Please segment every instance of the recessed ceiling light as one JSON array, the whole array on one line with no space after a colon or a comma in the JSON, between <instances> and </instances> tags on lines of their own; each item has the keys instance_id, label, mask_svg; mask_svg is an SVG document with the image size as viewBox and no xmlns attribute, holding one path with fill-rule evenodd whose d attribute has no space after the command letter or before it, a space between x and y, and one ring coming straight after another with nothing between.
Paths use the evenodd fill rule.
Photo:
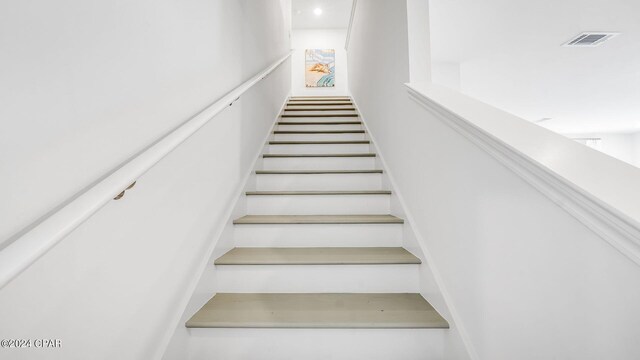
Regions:
<instances>
[{"instance_id":1,"label":"recessed ceiling light","mask_svg":"<svg viewBox=\"0 0 640 360\"><path fill-rule=\"evenodd\" d=\"M313 10L314 14L318 16L322 14L323 10L320 8L316 8Z\"/></svg>"}]
</instances>

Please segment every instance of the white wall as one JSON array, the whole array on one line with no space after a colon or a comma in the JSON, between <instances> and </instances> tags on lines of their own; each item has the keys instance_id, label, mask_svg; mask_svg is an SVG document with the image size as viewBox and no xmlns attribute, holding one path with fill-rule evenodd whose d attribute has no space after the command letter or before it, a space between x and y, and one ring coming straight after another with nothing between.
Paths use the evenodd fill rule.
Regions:
<instances>
[{"instance_id":1,"label":"white wall","mask_svg":"<svg viewBox=\"0 0 640 360\"><path fill-rule=\"evenodd\" d=\"M431 66L429 66L431 61L430 27L429 4L429 0L406 0L407 22L407 30L408 41L410 81L416 83L426 83L432 81Z\"/></svg>"},{"instance_id":2,"label":"white wall","mask_svg":"<svg viewBox=\"0 0 640 360\"><path fill-rule=\"evenodd\" d=\"M391 170L395 169L397 159L388 157L388 145L404 152L404 156L412 157L416 148L410 148L402 141L396 141L391 145L385 143L389 135L412 138L411 134L399 133L396 126L403 123L402 114L394 107L405 99L405 92L399 92L403 83L408 82L410 77L410 71L407 29L407 9L402 2L393 2L382 0L358 0L348 51L350 76L349 88L364 116L365 121L380 155L385 161L386 169ZM445 359L465 360L467 356L459 335L456 322L450 315L448 307L442 300L442 295L430 272L434 269L429 261L424 261L421 267L421 294L449 321L451 328L445 337ZM419 230L412 226L411 230L406 227L403 244L417 254L429 254L423 247L415 246L414 242L419 240L411 238L413 230ZM393 213L407 220L411 209L403 209L395 193L392 199ZM395 173L390 173L396 181L393 188L394 192L404 189L396 187L402 184ZM421 173L414 180L418 182L425 181L426 174ZM372 83L370 74L375 74L375 83ZM403 127L402 131L415 131ZM415 196L419 194L410 193L404 195ZM355 77L351 76L352 71Z\"/></svg>"},{"instance_id":3,"label":"white wall","mask_svg":"<svg viewBox=\"0 0 640 360\"><path fill-rule=\"evenodd\" d=\"M279 1L226 1L196 0L150 3L136 0L123 2L3 2L0 6L1 86L0 129L0 184L8 190L0 206L2 237L15 233L178 124L287 53L289 49L284 15L290 11L281 9ZM121 201L113 201L0 291L0 338L54 338L63 341L60 349L1 349L1 359L158 359L176 326L220 231L226 223L226 216L283 103L291 87L289 60L138 180L138 184Z\"/></svg>"},{"instance_id":4,"label":"white wall","mask_svg":"<svg viewBox=\"0 0 640 360\"><path fill-rule=\"evenodd\" d=\"M632 134L633 141L634 147L633 146L634 155L634 159L636 166L640 167L640 132L635 132L637 133Z\"/></svg>"},{"instance_id":5,"label":"white wall","mask_svg":"<svg viewBox=\"0 0 640 360\"><path fill-rule=\"evenodd\" d=\"M395 190L402 199L439 286L472 356L479 359L633 359L640 353L640 344L636 341L640 325L640 311L636 305L640 300L640 267L514 172L453 128L442 117L411 100L402 84L408 80L407 43L401 5L383 0L359 0L348 52L350 63L350 90L396 185ZM529 130L576 151L576 158L535 143L530 145L539 155L560 167L564 166L577 173L592 166L626 173L634 180L640 176L637 170L572 143L560 136L537 128L521 119L502 128L502 135L521 129L528 130L519 135L526 143ZM630 183L612 190L635 200L639 195ZM366 81L376 69L387 69L376 78L376 87ZM460 355L451 353L449 358L458 359ZM614 179L618 185L627 179ZM601 173L598 180L609 176Z\"/></svg>"},{"instance_id":6,"label":"white wall","mask_svg":"<svg viewBox=\"0 0 640 360\"><path fill-rule=\"evenodd\" d=\"M640 13L640 2L624 0L565 0L551 4L545 1L463 0L429 0L431 15L431 28L432 54L435 61L460 63L464 93L531 121L543 118L553 118L549 125L559 133L631 132L639 130L640 103L637 99L640 92L640 82L636 76L640 71L640 47L635 46L640 35L640 25L635 14ZM566 47L560 46L584 31L614 31L622 34L596 47Z\"/></svg>"},{"instance_id":7,"label":"white wall","mask_svg":"<svg viewBox=\"0 0 640 360\"><path fill-rule=\"evenodd\" d=\"M431 62L432 76L432 82L438 84L445 86L449 88L457 91L461 91L462 87L460 75L460 64L452 62Z\"/></svg>"},{"instance_id":8,"label":"white wall","mask_svg":"<svg viewBox=\"0 0 640 360\"><path fill-rule=\"evenodd\" d=\"M317 95L321 96L332 95L340 96L344 95L348 95L348 72L346 50L345 52L344 47L346 36L346 29L294 29L292 32L292 47L294 51L292 58L292 94L302 96ZM305 65L305 49L336 49L336 72L335 87L319 88L306 88L304 79Z\"/></svg>"},{"instance_id":9,"label":"white wall","mask_svg":"<svg viewBox=\"0 0 640 360\"><path fill-rule=\"evenodd\" d=\"M608 155L632 165L640 167L640 159L637 155L637 150L640 146L637 135L633 133L629 134L605 133L590 133L586 134L562 134L570 138L600 138L601 141L599 150Z\"/></svg>"},{"instance_id":10,"label":"white wall","mask_svg":"<svg viewBox=\"0 0 640 360\"><path fill-rule=\"evenodd\" d=\"M0 187L8 190L0 204L0 242L14 235L125 160L241 82L282 56L289 47L280 1L257 2L246 0L230 3L219 0L169 1L151 4L147 1L69 1L55 2L36 0L27 2L0 2L0 70L0 99Z\"/></svg>"}]
</instances>

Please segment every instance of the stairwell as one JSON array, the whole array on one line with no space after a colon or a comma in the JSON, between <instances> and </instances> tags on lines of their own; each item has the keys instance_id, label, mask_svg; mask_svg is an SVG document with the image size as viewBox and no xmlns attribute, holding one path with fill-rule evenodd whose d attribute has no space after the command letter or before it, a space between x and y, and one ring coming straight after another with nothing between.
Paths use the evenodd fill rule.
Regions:
<instances>
[{"instance_id":1,"label":"stairwell","mask_svg":"<svg viewBox=\"0 0 640 360\"><path fill-rule=\"evenodd\" d=\"M233 249L215 260L217 275L217 293L185 323L190 335L189 359L221 358L228 359L442 359L442 342L448 323L419 293L419 268L421 260L402 247L403 219L390 214L391 190L383 188L382 169L376 167L376 156L352 101L347 97L291 97L287 104L263 156L262 169L257 170L255 190L246 192L247 214L233 221Z\"/></svg>"}]
</instances>

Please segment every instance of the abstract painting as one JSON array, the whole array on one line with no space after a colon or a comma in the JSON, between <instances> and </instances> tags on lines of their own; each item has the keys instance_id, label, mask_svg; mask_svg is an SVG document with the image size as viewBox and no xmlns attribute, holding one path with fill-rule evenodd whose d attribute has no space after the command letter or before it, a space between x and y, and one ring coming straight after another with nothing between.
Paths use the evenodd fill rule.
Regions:
<instances>
[{"instance_id":1,"label":"abstract painting","mask_svg":"<svg viewBox=\"0 0 640 360\"><path fill-rule=\"evenodd\" d=\"M307 49L305 52L305 87L335 87L335 49Z\"/></svg>"}]
</instances>

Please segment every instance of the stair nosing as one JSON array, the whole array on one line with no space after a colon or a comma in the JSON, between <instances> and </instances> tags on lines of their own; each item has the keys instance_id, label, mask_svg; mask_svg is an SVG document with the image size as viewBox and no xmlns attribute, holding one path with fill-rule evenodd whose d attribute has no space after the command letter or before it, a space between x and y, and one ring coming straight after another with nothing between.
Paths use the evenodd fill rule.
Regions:
<instances>
[{"instance_id":1,"label":"stair nosing","mask_svg":"<svg viewBox=\"0 0 640 360\"><path fill-rule=\"evenodd\" d=\"M277 134L363 134L366 132L363 130L310 130L304 131L306 130L276 130L272 133Z\"/></svg>"},{"instance_id":2,"label":"stair nosing","mask_svg":"<svg viewBox=\"0 0 640 360\"><path fill-rule=\"evenodd\" d=\"M376 153L341 153L339 154L263 154L263 158L323 158L336 157L340 158L351 157L376 157Z\"/></svg>"},{"instance_id":3,"label":"stair nosing","mask_svg":"<svg viewBox=\"0 0 640 360\"><path fill-rule=\"evenodd\" d=\"M333 122L335 121L315 122L288 122L284 121L286 122L279 122L276 124L285 126L292 125L362 125L362 121L339 121Z\"/></svg>"},{"instance_id":4,"label":"stair nosing","mask_svg":"<svg viewBox=\"0 0 640 360\"><path fill-rule=\"evenodd\" d=\"M334 102L328 101L320 103L321 102L305 102L301 101L302 102L289 102L288 101L287 106L341 106L339 105L348 106L353 106L353 104L351 101L339 102Z\"/></svg>"},{"instance_id":5,"label":"stair nosing","mask_svg":"<svg viewBox=\"0 0 640 360\"><path fill-rule=\"evenodd\" d=\"M355 265L418 265L422 263L420 259L403 247L286 247L282 248L274 247L235 247L216 259L213 265L224 266L265 265Z\"/></svg>"},{"instance_id":6,"label":"stair nosing","mask_svg":"<svg viewBox=\"0 0 640 360\"><path fill-rule=\"evenodd\" d=\"M245 195L250 196L304 196L327 195L337 196L342 195L390 195L393 193L388 190L359 190L355 191L347 190L340 190L338 191L249 191L245 192Z\"/></svg>"},{"instance_id":7,"label":"stair nosing","mask_svg":"<svg viewBox=\"0 0 640 360\"><path fill-rule=\"evenodd\" d=\"M292 102L307 101L352 101L352 99L347 97L343 98L337 97L326 97L322 98L289 98L288 100L289 102L294 101Z\"/></svg>"},{"instance_id":8,"label":"stair nosing","mask_svg":"<svg viewBox=\"0 0 640 360\"><path fill-rule=\"evenodd\" d=\"M353 108L285 108L284 111L354 111L357 109Z\"/></svg>"},{"instance_id":9,"label":"stair nosing","mask_svg":"<svg viewBox=\"0 0 640 360\"><path fill-rule=\"evenodd\" d=\"M344 141L269 141L269 145L319 145L340 144L370 144L370 140L346 140Z\"/></svg>"},{"instance_id":10,"label":"stair nosing","mask_svg":"<svg viewBox=\"0 0 640 360\"><path fill-rule=\"evenodd\" d=\"M279 175L281 174L288 175L292 174L297 175L305 175L328 174L382 174L384 170L380 169L374 169L370 170L256 170L256 174L267 175Z\"/></svg>"},{"instance_id":11,"label":"stair nosing","mask_svg":"<svg viewBox=\"0 0 640 360\"><path fill-rule=\"evenodd\" d=\"M282 114L281 117L284 118L298 118L319 117L357 117L360 115L356 113L354 114L305 114L301 115L297 114Z\"/></svg>"},{"instance_id":12,"label":"stair nosing","mask_svg":"<svg viewBox=\"0 0 640 360\"><path fill-rule=\"evenodd\" d=\"M324 99L288 99L287 102L289 103L310 102L316 103L327 102L338 102L342 103L347 102L353 102L353 99L345 98L346 99L326 98Z\"/></svg>"}]
</instances>

